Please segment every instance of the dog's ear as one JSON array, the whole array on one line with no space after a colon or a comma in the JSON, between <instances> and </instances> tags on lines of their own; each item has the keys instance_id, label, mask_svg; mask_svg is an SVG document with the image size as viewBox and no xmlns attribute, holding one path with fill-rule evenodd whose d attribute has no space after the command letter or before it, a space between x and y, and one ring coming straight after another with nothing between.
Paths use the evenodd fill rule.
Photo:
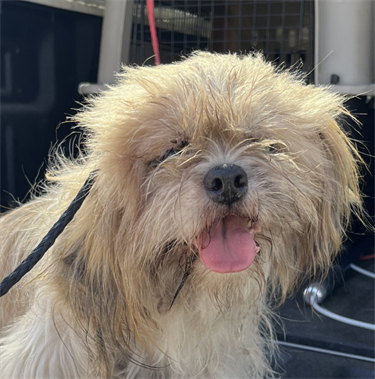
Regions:
<instances>
[{"instance_id":1,"label":"dog's ear","mask_svg":"<svg viewBox=\"0 0 375 379\"><path fill-rule=\"evenodd\" d=\"M304 269L314 273L319 272L324 275L339 251L353 213L363 219L362 201L359 186L360 177L359 168L363 161L353 143L336 120L332 119L319 132L319 143L322 150L322 155L326 159L322 162L323 176L320 201L316 204L319 220L316 227L310 227L307 234L307 241L310 245L310 250L303 263ZM342 114L347 117L352 117L343 107Z\"/></svg>"},{"instance_id":2,"label":"dog's ear","mask_svg":"<svg viewBox=\"0 0 375 379\"><path fill-rule=\"evenodd\" d=\"M319 276L324 277L339 252L353 213L363 222L366 218L362 205L361 193L359 188L360 176L360 168L363 162L354 144L340 126L336 119L332 119L324 125L317 129L315 139L317 147L316 152L321 157L321 161L316 169L319 174L318 196L314 200L315 215L311 215L311 219L305 224L303 232L296 238L287 242L289 246L283 255L287 257L284 262L274 261L278 274L278 285L281 285L281 302L285 299L286 295L294 290L297 285L307 278ZM351 116L344 108L342 112L347 116Z\"/></svg>"}]
</instances>

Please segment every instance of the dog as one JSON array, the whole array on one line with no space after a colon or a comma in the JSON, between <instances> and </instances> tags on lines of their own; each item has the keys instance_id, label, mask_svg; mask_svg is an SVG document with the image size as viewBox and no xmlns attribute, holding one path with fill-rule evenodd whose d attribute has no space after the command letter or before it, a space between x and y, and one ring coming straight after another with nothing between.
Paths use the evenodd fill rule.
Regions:
<instances>
[{"instance_id":1,"label":"dog","mask_svg":"<svg viewBox=\"0 0 375 379\"><path fill-rule=\"evenodd\" d=\"M0 241L2 277L10 273L35 247L69 205L90 173L95 171L95 181L81 208L40 262L0 301L2 326L0 360L2 378L64 379L107 378L260 378L276 376L269 362L276 350L272 329L273 304L280 304L296 289L301 281L326 272L339 251L352 211L360 212L362 204L359 186L359 154L339 123L350 114L343 106L344 98L326 89L306 84L303 75L278 68L258 54L242 55L198 52L177 63L152 67L125 67L118 77L117 83L89 100L72 119L83 131L83 149L78 157L69 160L57 152L48 170L45 182L31 201L0 217Z\"/></svg>"}]
</instances>

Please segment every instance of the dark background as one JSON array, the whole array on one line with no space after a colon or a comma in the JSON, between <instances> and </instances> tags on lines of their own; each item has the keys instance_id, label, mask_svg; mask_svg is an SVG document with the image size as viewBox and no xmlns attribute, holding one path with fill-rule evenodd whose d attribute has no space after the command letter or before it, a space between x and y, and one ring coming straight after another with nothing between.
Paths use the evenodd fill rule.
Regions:
<instances>
[{"instance_id":1,"label":"dark background","mask_svg":"<svg viewBox=\"0 0 375 379\"><path fill-rule=\"evenodd\" d=\"M13 197L20 200L26 200L31 183L42 178L51 147L71 133L71 124L61 123L66 120L66 116L73 114L72 108L79 108L77 101L83 101L77 92L79 82L96 82L97 76L102 18L85 14L67 11L16 1L0 2L1 10L1 62L0 137L1 147L0 204L5 208L13 203Z\"/></svg>"}]
</instances>

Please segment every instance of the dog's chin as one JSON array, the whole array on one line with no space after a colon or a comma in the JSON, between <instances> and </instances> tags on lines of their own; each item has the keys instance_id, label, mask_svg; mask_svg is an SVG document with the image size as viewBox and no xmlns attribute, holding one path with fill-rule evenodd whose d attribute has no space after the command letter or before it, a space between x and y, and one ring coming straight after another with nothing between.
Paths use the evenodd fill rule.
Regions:
<instances>
[{"instance_id":1,"label":"dog's chin","mask_svg":"<svg viewBox=\"0 0 375 379\"><path fill-rule=\"evenodd\" d=\"M259 248L254 238L256 233L261 231L260 223L249 220L249 218L237 215L227 215L227 216L217 219L210 227L199 234L195 239L194 244L199 254L200 260L207 269L219 273L235 273L243 271L249 268L253 262L257 253L259 252Z\"/></svg>"}]
</instances>

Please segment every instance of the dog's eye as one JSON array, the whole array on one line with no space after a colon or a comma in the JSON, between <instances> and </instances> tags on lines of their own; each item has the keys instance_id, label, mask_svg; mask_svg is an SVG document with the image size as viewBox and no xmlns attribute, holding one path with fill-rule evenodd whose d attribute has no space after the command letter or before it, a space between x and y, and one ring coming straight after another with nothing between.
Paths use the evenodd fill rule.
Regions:
<instances>
[{"instance_id":1,"label":"dog's eye","mask_svg":"<svg viewBox=\"0 0 375 379\"><path fill-rule=\"evenodd\" d=\"M186 141L182 141L177 147L168 149L163 156L155 159L149 162L148 165L153 168L157 167L159 164L171 157L177 155L181 154L181 153L185 147L187 147L189 143Z\"/></svg>"},{"instance_id":2,"label":"dog's eye","mask_svg":"<svg viewBox=\"0 0 375 379\"><path fill-rule=\"evenodd\" d=\"M263 152L267 154L275 154L280 153L284 151L285 151L285 145L284 145L280 143L274 143L272 144L268 144L267 146L263 147Z\"/></svg>"},{"instance_id":3,"label":"dog's eye","mask_svg":"<svg viewBox=\"0 0 375 379\"><path fill-rule=\"evenodd\" d=\"M160 161L163 161L169 158L170 157L180 153L182 149L178 149L172 148L170 149L168 149L164 155L160 158Z\"/></svg>"},{"instance_id":4,"label":"dog's eye","mask_svg":"<svg viewBox=\"0 0 375 379\"><path fill-rule=\"evenodd\" d=\"M269 153L275 153L277 152L277 148L276 150L275 146L269 145L263 148L263 152L268 154Z\"/></svg>"}]
</instances>

